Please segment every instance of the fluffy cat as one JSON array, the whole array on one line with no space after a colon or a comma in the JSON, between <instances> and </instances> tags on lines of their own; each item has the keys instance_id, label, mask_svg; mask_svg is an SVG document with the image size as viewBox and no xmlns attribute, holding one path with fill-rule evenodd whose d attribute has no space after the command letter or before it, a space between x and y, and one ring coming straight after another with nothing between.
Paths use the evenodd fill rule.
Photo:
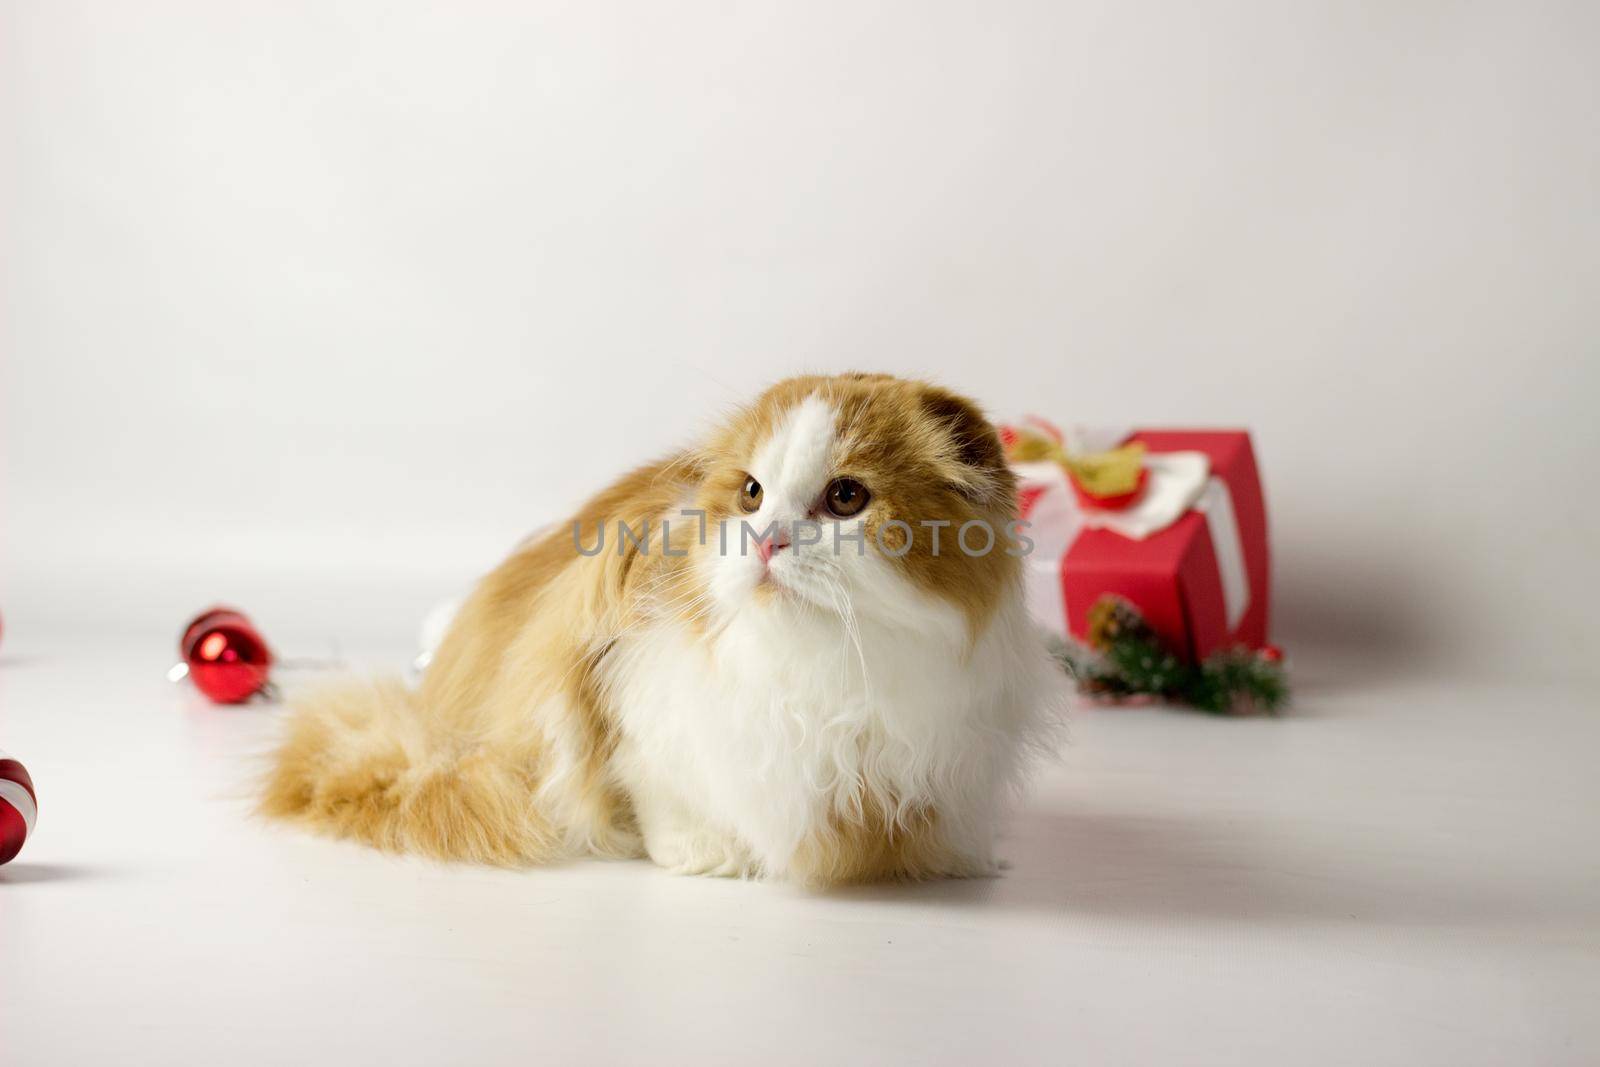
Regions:
<instances>
[{"instance_id":1,"label":"fluffy cat","mask_svg":"<svg viewBox=\"0 0 1600 1067\"><path fill-rule=\"evenodd\" d=\"M1059 705L1063 686L1023 608L1014 485L994 429L971 402L931 385L877 374L790 379L771 388L699 447L629 474L488 574L458 614L415 693L396 683L343 682L294 708L261 801L265 813L390 850L501 864L526 864L582 854L640 856L680 873L786 878L811 884L895 878L991 874L996 817Z\"/></svg>"}]
</instances>

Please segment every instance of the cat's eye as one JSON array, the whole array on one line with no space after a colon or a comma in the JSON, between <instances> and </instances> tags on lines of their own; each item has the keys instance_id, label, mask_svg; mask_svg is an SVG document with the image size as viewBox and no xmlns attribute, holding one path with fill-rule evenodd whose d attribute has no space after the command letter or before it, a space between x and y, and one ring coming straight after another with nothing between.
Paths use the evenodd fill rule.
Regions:
<instances>
[{"instance_id":1,"label":"cat's eye","mask_svg":"<svg viewBox=\"0 0 1600 1067\"><path fill-rule=\"evenodd\" d=\"M824 500L827 510L834 516L840 518L852 517L862 511L870 499L870 495L864 485L855 479L847 478L838 478L829 484L824 495Z\"/></svg>"},{"instance_id":2,"label":"cat's eye","mask_svg":"<svg viewBox=\"0 0 1600 1067\"><path fill-rule=\"evenodd\" d=\"M752 477L747 477L740 501L740 506L745 513L752 513L759 509L763 495L762 485Z\"/></svg>"}]
</instances>

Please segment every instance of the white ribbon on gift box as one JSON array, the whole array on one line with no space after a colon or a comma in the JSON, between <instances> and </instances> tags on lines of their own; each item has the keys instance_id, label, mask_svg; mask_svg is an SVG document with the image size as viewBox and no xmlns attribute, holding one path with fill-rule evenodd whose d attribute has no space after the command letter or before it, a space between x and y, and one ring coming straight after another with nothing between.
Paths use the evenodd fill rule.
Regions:
<instances>
[{"instance_id":1,"label":"white ribbon on gift box","mask_svg":"<svg viewBox=\"0 0 1600 1067\"><path fill-rule=\"evenodd\" d=\"M1078 500L1065 470L1057 463L1046 461L1013 465L1024 489L1037 491L1029 513L1027 535L1036 543L1027 563L1038 571L1027 585L1029 608L1040 622L1063 637L1069 633L1064 596L1059 577L1064 558L1083 529L1104 528L1138 541L1172 525L1192 508L1204 515L1218 564L1227 628L1234 629L1249 606L1250 592L1243 547L1230 492L1225 482L1210 474L1210 457L1197 450L1146 454L1144 464L1149 473L1144 493L1127 508L1114 510L1085 507ZM1113 447L1129 436L1129 432L1066 430L1069 450L1086 451L1089 441L1098 449Z\"/></svg>"},{"instance_id":2,"label":"white ribbon on gift box","mask_svg":"<svg viewBox=\"0 0 1600 1067\"><path fill-rule=\"evenodd\" d=\"M24 825L24 839L32 836L37 820L37 807L33 797L21 783L6 779L0 779L0 800L10 804L22 818ZM0 750L0 759L12 759L6 751Z\"/></svg>"}]
</instances>

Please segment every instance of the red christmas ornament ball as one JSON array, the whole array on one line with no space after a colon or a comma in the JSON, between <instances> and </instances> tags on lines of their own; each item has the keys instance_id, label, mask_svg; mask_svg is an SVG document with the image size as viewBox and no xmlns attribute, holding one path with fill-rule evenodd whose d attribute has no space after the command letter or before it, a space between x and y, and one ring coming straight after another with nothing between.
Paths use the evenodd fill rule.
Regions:
<instances>
[{"instance_id":1,"label":"red christmas ornament ball","mask_svg":"<svg viewBox=\"0 0 1600 1067\"><path fill-rule=\"evenodd\" d=\"M241 703L258 692L267 684L273 658L269 648L248 617L235 609L219 606L202 613L188 625L180 642L180 652L196 687L212 701L218 703Z\"/></svg>"},{"instance_id":2,"label":"red christmas ornament ball","mask_svg":"<svg viewBox=\"0 0 1600 1067\"><path fill-rule=\"evenodd\" d=\"M37 817L37 801L33 783L25 767L18 761L0 751L0 864L7 863L16 856L34 827Z\"/></svg>"},{"instance_id":3,"label":"red christmas ornament ball","mask_svg":"<svg viewBox=\"0 0 1600 1067\"><path fill-rule=\"evenodd\" d=\"M1275 663L1281 662L1284 658L1284 652L1278 645L1268 644L1262 647L1259 651L1260 658L1266 662Z\"/></svg>"}]
</instances>

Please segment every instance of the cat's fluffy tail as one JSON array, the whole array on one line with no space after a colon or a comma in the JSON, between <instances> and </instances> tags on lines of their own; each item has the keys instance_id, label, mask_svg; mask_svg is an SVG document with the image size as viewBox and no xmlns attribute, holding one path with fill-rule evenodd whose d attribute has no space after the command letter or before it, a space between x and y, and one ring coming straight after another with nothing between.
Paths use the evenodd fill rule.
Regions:
<instances>
[{"instance_id":1,"label":"cat's fluffy tail","mask_svg":"<svg viewBox=\"0 0 1600 1067\"><path fill-rule=\"evenodd\" d=\"M333 836L351 838L388 851L410 851L442 859L517 865L548 859L561 848L560 836L534 806L539 754L526 746L485 738L474 738L432 727L415 694L396 681L344 681L310 696L293 709L284 740L272 759L260 808L265 815L294 821Z\"/></svg>"}]
</instances>

